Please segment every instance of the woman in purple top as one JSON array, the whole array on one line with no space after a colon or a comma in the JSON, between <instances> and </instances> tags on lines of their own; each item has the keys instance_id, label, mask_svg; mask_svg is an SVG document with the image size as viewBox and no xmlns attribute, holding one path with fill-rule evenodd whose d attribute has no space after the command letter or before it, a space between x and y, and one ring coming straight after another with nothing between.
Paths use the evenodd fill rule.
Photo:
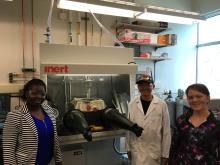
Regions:
<instances>
[{"instance_id":1,"label":"woman in purple top","mask_svg":"<svg viewBox=\"0 0 220 165\"><path fill-rule=\"evenodd\" d=\"M169 165L220 165L220 121L217 120L213 114L208 108L208 104L210 100L210 94L208 89L205 85L201 84L194 84L189 86L186 90L187 101L190 106L189 110L177 119L176 128L173 135L169 159Z\"/></svg>"}]
</instances>

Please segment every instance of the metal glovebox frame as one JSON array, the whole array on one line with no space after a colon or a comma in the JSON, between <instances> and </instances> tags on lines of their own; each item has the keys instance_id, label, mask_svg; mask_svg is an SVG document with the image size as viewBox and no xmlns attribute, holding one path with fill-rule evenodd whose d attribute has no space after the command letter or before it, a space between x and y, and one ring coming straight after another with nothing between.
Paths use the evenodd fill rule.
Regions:
<instances>
[{"instance_id":1,"label":"metal glovebox frame","mask_svg":"<svg viewBox=\"0 0 220 165\"><path fill-rule=\"evenodd\" d=\"M113 98L117 95L122 97L126 95L130 97L134 97L135 75L137 72L137 66L134 62L133 57L133 49L129 48L107 47L81 46L57 44L40 43L40 74L42 79L46 82L49 94L53 102L58 105L59 114L58 121L62 122L63 116L67 110L67 105L70 100L71 102L72 97L88 97L88 91L83 88L90 86L90 97L102 97L106 102L107 106L115 106L123 109L117 98L114 102L112 102ZM93 140L100 140L117 137L124 136L126 131L122 130L113 131L93 132ZM76 134L77 135L60 136L61 144L62 145L86 142L82 135ZM90 81L88 86L88 76Z\"/></svg>"}]
</instances>

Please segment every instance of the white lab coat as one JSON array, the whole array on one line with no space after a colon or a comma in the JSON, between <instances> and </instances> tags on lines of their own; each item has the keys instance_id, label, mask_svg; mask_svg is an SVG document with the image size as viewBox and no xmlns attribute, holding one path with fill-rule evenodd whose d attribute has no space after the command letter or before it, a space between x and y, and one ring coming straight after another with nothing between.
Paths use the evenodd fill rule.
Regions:
<instances>
[{"instance_id":1,"label":"white lab coat","mask_svg":"<svg viewBox=\"0 0 220 165\"><path fill-rule=\"evenodd\" d=\"M132 161L132 165L160 165L161 157L168 158L171 140L170 124L169 115L168 109L166 103L158 98L157 96L153 95L153 100L152 100L147 112L145 116L141 103L140 96L137 97L129 103L128 107L128 111L129 119L140 126L144 129L142 135L139 137L137 137L131 132L128 133L127 142L128 151L131 151Z\"/></svg>"}]
</instances>

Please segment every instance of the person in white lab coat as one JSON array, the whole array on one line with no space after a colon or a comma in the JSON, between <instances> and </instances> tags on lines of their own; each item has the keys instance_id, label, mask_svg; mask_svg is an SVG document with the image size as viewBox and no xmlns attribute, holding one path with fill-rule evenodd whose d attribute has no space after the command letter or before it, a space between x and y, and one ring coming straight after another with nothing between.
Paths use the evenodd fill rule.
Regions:
<instances>
[{"instance_id":1,"label":"person in white lab coat","mask_svg":"<svg viewBox=\"0 0 220 165\"><path fill-rule=\"evenodd\" d=\"M131 121L136 123L144 129L141 136L137 138L133 133L128 133L127 139L128 155L132 165L164 165L168 163L168 159L171 140L170 123L169 114L168 109L166 103L156 96L152 94L154 87L154 82L151 76L147 75L141 75L136 83L138 87L139 93L140 91L140 96L138 96L131 101L128 106L128 116Z\"/></svg>"}]
</instances>

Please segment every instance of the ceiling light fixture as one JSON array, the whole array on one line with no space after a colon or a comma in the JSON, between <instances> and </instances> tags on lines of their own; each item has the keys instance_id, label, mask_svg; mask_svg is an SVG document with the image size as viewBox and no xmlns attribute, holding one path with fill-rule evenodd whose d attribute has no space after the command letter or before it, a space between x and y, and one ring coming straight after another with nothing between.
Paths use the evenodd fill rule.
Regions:
<instances>
[{"instance_id":1,"label":"ceiling light fixture","mask_svg":"<svg viewBox=\"0 0 220 165\"><path fill-rule=\"evenodd\" d=\"M180 24L190 24L197 23L201 21L202 21L206 20L198 14L200 13L185 11L184 11L167 8L152 6L146 6L146 12L136 17L138 18L136 19L150 20L168 22Z\"/></svg>"},{"instance_id":2,"label":"ceiling light fixture","mask_svg":"<svg viewBox=\"0 0 220 165\"><path fill-rule=\"evenodd\" d=\"M98 14L111 15L116 16L133 18L146 20L157 21L174 23L183 24L192 24L200 21L205 20L204 18L199 15L199 13L192 12L172 9L154 6L138 6L136 3L128 2L121 0L59 0L57 6L59 8L78 11L85 12L92 12Z\"/></svg>"},{"instance_id":3,"label":"ceiling light fixture","mask_svg":"<svg viewBox=\"0 0 220 165\"><path fill-rule=\"evenodd\" d=\"M140 14L140 13L144 12L144 9L140 7L130 5L126 4L117 3L109 1L91 0L59 0L58 3L57 7L60 8L65 9L78 11L85 12L90 12L90 11L97 14L111 15L114 16L127 17L132 18L136 15Z\"/></svg>"}]
</instances>

